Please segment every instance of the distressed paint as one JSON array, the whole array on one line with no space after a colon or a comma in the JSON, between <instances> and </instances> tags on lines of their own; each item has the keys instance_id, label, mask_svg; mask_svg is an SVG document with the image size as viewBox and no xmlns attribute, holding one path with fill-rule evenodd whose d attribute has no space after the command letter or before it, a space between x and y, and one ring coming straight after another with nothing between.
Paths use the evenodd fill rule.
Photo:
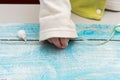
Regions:
<instances>
[{"instance_id":1,"label":"distressed paint","mask_svg":"<svg viewBox=\"0 0 120 80\"><path fill-rule=\"evenodd\" d=\"M18 41L17 32L20 30L25 30L27 34L27 39L32 40L38 40L39 38L39 24L34 24L28 23L24 24L20 24L16 23L18 24L12 23L14 24L0 24L0 39L17 39ZM76 29L77 27L77 31L79 38L95 39L106 39L111 35L113 28L114 30L115 25L113 24L114 25L102 24L77 24L76 27L77 25ZM119 34L117 31L113 39L114 40L119 40L120 38Z\"/></svg>"},{"instance_id":2,"label":"distressed paint","mask_svg":"<svg viewBox=\"0 0 120 80\"><path fill-rule=\"evenodd\" d=\"M120 49L120 42L118 41L111 41L108 43L104 45L98 46L93 46L85 44L83 41L71 41L66 49L58 49L52 45L51 45L46 42L40 43L36 41L30 41L25 44L23 42L19 41L2 41L2 43L0 43L0 79L15 80L107 80L105 79L112 80L119 80L120 78L120 53L119 55ZM16 33L18 30L22 29L26 30L28 35L28 39L31 39L38 40L39 26L39 24L5 24L7 25L1 24L0 31L0 38L3 39L16 39L18 40ZM78 31L78 34L80 37L83 36L94 39L106 39L105 35L106 36L110 35L110 30L112 30L114 26L115 25L83 25L79 24L78 26L77 24L77 30L79 30L83 27L92 26L91 28L93 28L92 30ZM114 38L115 40L119 40L119 33L117 33ZM96 31L93 31L93 29L99 29L100 27L101 31L100 32ZM13 36L8 36L4 34L6 34L10 35L7 33L14 34Z\"/></svg>"}]
</instances>

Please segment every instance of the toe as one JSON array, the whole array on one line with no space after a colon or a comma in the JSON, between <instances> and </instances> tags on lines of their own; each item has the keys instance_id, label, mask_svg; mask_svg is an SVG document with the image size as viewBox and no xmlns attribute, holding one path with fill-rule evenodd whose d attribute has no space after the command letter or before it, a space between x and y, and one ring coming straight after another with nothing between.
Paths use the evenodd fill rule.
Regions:
<instances>
[{"instance_id":1,"label":"toe","mask_svg":"<svg viewBox=\"0 0 120 80\"><path fill-rule=\"evenodd\" d=\"M61 48L66 48L68 45L69 39L65 38L60 38Z\"/></svg>"},{"instance_id":2,"label":"toe","mask_svg":"<svg viewBox=\"0 0 120 80\"><path fill-rule=\"evenodd\" d=\"M59 38L54 38L52 39L51 40L51 41L56 47L61 48L61 46Z\"/></svg>"},{"instance_id":3,"label":"toe","mask_svg":"<svg viewBox=\"0 0 120 80\"><path fill-rule=\"evenodd\" d=\"M48 39L48 42L51 43L52 43L52 39Z\"/></svg>"}]
</instances>

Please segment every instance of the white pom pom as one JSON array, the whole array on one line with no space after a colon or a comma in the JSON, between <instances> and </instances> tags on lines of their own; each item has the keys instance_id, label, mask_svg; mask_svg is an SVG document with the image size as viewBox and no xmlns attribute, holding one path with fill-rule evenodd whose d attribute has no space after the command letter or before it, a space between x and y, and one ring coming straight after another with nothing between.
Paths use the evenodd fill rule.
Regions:
<instances>
[{"instance_id":1,"label":"white pom pom","mask_svg":"<svg viewBox=\"0 0 120 80\"><path fill-rule=\"evenodd\" d=\"M18 37L22 39L26 42L26 34L25 30L19 30L18 33Z\"/></svg>"},{"instance_id":2,"label":"white pom pom","mask_svg":"<svg viewBox=\"0 0 120 80\"><path fill-rule=\"evenodd\" d=\"M118 32L120 32L120 24L116 25L115 31Z\"/></svg>"}]
</instances>

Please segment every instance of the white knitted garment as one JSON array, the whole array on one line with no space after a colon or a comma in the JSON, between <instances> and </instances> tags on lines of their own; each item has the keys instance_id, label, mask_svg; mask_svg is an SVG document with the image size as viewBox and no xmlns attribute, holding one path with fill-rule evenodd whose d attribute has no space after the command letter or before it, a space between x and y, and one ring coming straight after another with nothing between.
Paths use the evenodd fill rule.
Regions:
<instances>
[{"instance_id":1,"label":"white knitted garment","mask_svg":"<svg viewBox=\"0 0 120 80\"><path fill-rule=\"evenodd\" d=\"M106 9L114 11L120 11L120 0L107 0L106 7Z\"/></svg>"}]
</instances>

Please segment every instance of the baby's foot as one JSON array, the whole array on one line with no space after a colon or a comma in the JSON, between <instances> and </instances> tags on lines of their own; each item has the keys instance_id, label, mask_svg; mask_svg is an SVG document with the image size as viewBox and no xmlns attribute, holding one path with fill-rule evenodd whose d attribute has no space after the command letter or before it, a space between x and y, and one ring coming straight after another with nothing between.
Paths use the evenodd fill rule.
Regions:
<instances>
[{"instance_id":1,"label":"baby's foot","mask_svg":"<svg viewBox=\"0 0 120 80\"><path fill-rule=\"evenodd\" d=\"M51 38L47 40L49 41L47 42L49 42L55 45L56 47L61 48L66 48L68 45L69 39L67 38Z\"/></svg>"}]
</instances>

